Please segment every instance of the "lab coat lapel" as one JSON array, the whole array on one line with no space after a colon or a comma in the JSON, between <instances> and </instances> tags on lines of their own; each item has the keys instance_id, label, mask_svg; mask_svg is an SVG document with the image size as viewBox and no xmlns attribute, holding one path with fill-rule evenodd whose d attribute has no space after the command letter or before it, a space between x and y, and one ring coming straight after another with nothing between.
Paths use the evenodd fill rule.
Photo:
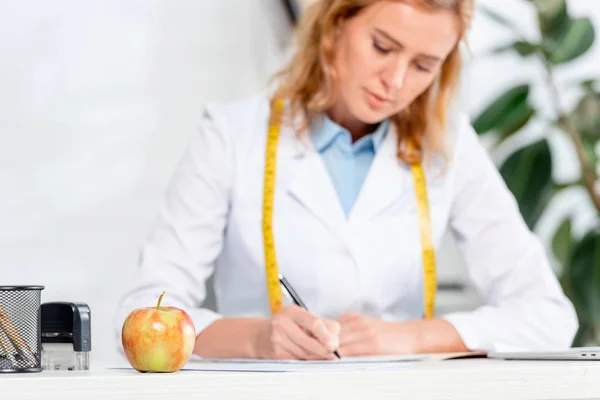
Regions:
<instances>
[{"instance_id":1,"label":"lab coat lapel","mask_svg":"<svg viewBox=\"0 0 600 400\"><path fill-rule=\"evenodd\" d=\"M288 141L295 141L290 174L291 174L288 189L289 194L326 225L338 231L347 224L346 217L339 202L336 192L322 159L309 140L304 140L300 143L297 138L291 139L295 134L292 129L285 129L285 136Z\"/></svg>"},{"instance_id":2,"label":"lab coat lapel","mask_svg":"<svg viewBox=\"0 0 600 400\"><path fill-rule=\"evenodd\" d=\"M408 166L397 158L397 146L398 136L392 123L387 135L376 154L355 204L349 217L350 224L355 225L359 225L371 219L382 212L401 197L407 195L407 188L410 186L407 181L410 176L410 170Z\"/></svg>"}]
</instances>

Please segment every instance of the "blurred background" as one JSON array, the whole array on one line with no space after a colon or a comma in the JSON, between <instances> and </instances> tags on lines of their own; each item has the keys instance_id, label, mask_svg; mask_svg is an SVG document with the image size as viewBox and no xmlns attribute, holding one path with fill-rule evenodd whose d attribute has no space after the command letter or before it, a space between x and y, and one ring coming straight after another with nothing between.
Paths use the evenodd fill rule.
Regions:
<instances>
[{"instance_id":1,"label":"blurred background","mask_svg":"<svg viewBox=\"0 0 600 400\"><path fill-rule=\"evenodd\" d=\"M136 269L140 249L159 208L167 182L188 141L198 126L205 102L234 100L259 92L289 52L294 16L302 12L302 2L277 0L0 0L0 284L45 284L42 301L79 301L89 303L92 313L92 363L110 363L118 357L113 330L113 315L118 299ZM596 343L596 321L600 316L600 246L597 178L600 155L600 45L595 33L600 26L600 0L478 0L478 9L469 38L459 105L471 115L474 125L517 199L529 225L543 239L554 268L566 290L576 304L582 325L577 342ZM461 256L449 236L438 256L440 289L437 312L477 307L480 297L471 287Z\"/></svg>"}]
</instances>

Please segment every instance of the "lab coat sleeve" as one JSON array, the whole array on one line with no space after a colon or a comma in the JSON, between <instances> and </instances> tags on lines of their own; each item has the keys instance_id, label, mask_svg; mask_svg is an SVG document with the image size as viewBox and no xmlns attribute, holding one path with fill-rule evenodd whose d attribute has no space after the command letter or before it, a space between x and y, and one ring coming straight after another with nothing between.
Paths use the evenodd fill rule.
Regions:
<instances>
[{"instance_id":1,"label":"lab coat sleeve","mask_svg":"<svg viewBox=\"0 0 600 400\"><path fill-rule=\"evenodd\" d=\"M452 313L444 316L456 329L467 347L472 350L503 351L558 349L570 347L578 326L577 317L571 302L566 298L550 265L544 248L536 235L529 230L519 211L518 205L465 116L460 124L455 162L456 189L451 210L450 225L458 247L462 252L471 280L485 302L483 306L472 311Z\"/></svg>"},{"instance_id":2,"label":"lab coat sleeve","mask_svg":"<svg viewBox=\"0 0 600 400\"><path fill-rule=\"evenodd\" d=\"M134 308L155 306L159 295L166 290L162 305L180 307L188 313L194 322L197 334L222 316L201 306L206 296L206 282L214 270L215 262L221 251L228 212L230 193L233 177L233 152L224 121L217 121L208 106L200 128L193 137L175 169L158 216L142 249L139 268L133 282L122 298L115 315L117 334L120 339L122 323Z\"/></svg>"}]
</instances>

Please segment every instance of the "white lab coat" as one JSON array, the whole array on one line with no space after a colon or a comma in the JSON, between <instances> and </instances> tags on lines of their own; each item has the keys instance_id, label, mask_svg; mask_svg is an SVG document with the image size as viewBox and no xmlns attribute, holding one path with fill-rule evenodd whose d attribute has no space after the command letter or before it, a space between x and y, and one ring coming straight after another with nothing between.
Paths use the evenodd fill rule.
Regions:
<instances>
[{"instance_id":1,"label":"white lab coat","mask_svg":"<svg viewBox=\"0 0 600 400\"><path fill-rule=\"evenodd\" d=\"M121 301L115 318L117 335L127 314L135 308L154 305L162 290L168 291L163 302L183 308L191 315L198 333L217 319L226 316L270 316L266 285L262 233L262 192L269 105L265 94L234 103L207 106L201 126L177 167L158 218L144 247L139 274ZM355 312L395 322L423 317L423 294L421 248L412 175L410 169L396 160L396 133L392 127L377 154L350 216L345 216L321 158L308 141L299 140L293 130L284 125L279 141L273 226L279 267L313 313L333 319L345 312ZM487 303L479 309L438 316L452 322L468 348L502 351L569 347L578 325L574 309L561 290L540 243L523 222L516 203L479 141L465 114L451 114L448 133L451 162L443 176L436 170L427 170L433 237L437 247L448 229L454 234L468 266L469 276ZM206 295L206 282L213 272L218 312L199 308Z\"/></svg>"}]
</instances>

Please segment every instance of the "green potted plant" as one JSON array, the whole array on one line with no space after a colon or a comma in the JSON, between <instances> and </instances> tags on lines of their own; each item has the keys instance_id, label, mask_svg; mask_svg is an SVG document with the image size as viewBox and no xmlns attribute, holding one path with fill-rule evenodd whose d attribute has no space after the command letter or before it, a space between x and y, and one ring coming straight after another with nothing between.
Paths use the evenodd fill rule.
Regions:
<instances>
[{"instance_id":1,"label":"green potted plant","mask_svg":"<svg viewBox=\"0 0 600 400\"><path fill-rule=\"evenodd\" d=\"M481 9L483 13L515 34L514 41L493 51L494 54L513 52L522 58L535 58L545 78L543 88L535 87L533 82L522 82L498 96L473 119L473 126L480 136L492 136L494 143L491 148L492 152L509 139L521 134L526 126L534 121L543 126L541 139L518 148L499 163L499 169L507 185L517 199L521 211L528 226L535 230L542 216L547 212L552 201L570 191L582 191L590 209L594 210L584 232L573 232L572 214L557 224L549 247L556 263L561 284L577 310L580 326L573 346L596 345L600 342L600 187L598 176L600 157L600 90L595 79L583 78L577 82L559 82L554 72L587 53L595 41L595 29L589 18L571 16L566 0L522 0L534 9L538 18L539 40L528 40L518 33L520 29L508 19L486 8ZM580 179L570 182L555 182L553 168L557 168L556 157L549 143L550 135L560 135L572 144L580 172ZM530 94L533 89L544 89L552 110L542 110L533 100ZM570 108L564 107L562 100L566 93L577 94L578 101Z\"/></svg>"}]
</instances>

